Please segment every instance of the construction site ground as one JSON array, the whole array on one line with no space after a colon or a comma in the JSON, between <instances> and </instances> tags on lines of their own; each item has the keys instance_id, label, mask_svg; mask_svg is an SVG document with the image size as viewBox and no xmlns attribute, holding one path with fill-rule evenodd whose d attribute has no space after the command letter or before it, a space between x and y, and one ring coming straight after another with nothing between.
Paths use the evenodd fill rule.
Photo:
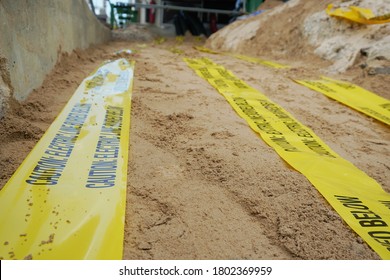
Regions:
<instances>
[{"instance_id":1,"label":"construction site ground","mask_svg":"<svg viewBox=\"0 0 390 280\"><path fill-rule=\"evenodd\" d=\"M285 162L234 111L224 97L186 65L182 58L207 57L218 63L286 109L298 120L309 127L337 153L376 180L386 191L390 191L389 135L387 126L322 95L293 82L293 78L317 78L328 64L320 59L279 61L291 65L291 69L274 69L236 59L229 56L201 53L192 47L205 43L187 36L181 45L174 37L164 42L132 42L118 41L69 54L64 54L42 85L23 102L12 102L10 112L0 121L0 187L5 184L56 117L84 78L105 60L121 57L136 61L132 104L128 172L127 203L124 248L124 259L379 259L378 255L354 232L350 229L309 181ZM385 75L367 76L357 70L337 77L352 80L386 98L390 97ZM120 49L132 49L134 54L113 54Z\"/></svg>"}]
</instances>

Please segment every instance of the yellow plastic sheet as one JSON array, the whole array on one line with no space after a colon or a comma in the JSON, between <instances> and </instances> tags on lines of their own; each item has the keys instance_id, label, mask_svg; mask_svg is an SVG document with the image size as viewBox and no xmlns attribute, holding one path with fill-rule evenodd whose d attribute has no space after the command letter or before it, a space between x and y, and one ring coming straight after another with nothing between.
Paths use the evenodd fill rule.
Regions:
<instances>
[{"instance_id":1,"label":"yellow plastic sheet","mask_svg":"<svg viewBox=\"0 0 390 280\"><path fill-rule=\"evenodd\" d=\"M390 13L383 15L379 16L375 16L370 9L353 6L348 7L348 9L337 8L333 10L333 4L331 4L327 7L326 11L328 15L345 19L355 22L363 24L382 24L390 22Z\"/></svg>"},{"instance_id":2,"label":"yellow plastic sheet","mask_svg":"<svg viewBox=\"0 0 390 280\"><path fill-rule=\"evenodd\" d=\"M251 128L256 132L287 162L294 168L306 176L353 230L361 236L383 259L390 259L390 194L386 193L376 181L334 152L310 129L298 121L280 106L270 100L263 94L246 84L224 68L207 59L187 59L186 63L201 77L205 79L223 95L238 114L247 121Z\"/></svg>"},{"instance_id":3,"label":"yellow plastic sheet","mask_svg":"<svg viewBox=\"0 0 390 280\"><path fill-rule=\"evenodd\" d=\"M294 80L298 83L317 91L350 107L376 119L390 126L390 101L358 86L353 84L324 77L320 80Z\"/></svg>"},{"instance_id":4,"label":"yellow plastic sheet","mask_svg":"<svg viewBox=\"0 0 390 280\"><path fill-rule=\"evenodd\" d=\"M131 97L134 63L123 59L107 62L84 80L63 110L8 182L0 192L0 259L122 259L123 244L129 134Z\"/></svg>"},{"instance_id":5,"label":"yellow plastic sheet","mask_svg":"<svg viewBox=\"0 0 390 280\"><path fill-rule=\"evenodd\" d=\"M196 46L195 49L202 52L214 54L220 54L229 55L238 59L257 64L263 65L272 68L281 69L286 68L290 68L290 66L281 64L274 62L254 57L252 57L244 55L237 54L224 52L219 52L206 48L202 46Z\"/></svg>"}]
</instances>

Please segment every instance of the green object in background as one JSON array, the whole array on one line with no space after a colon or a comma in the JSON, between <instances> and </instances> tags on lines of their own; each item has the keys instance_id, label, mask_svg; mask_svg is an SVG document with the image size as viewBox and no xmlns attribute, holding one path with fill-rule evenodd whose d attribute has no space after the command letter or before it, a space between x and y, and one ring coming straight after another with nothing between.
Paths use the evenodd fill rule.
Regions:
<instances>
[{"instance_id":1,"label":"green object in background","mask_svg":"<svg viewBox=\"0 0 390 280\"><path fill-rule=\"evenodd\" d=\"M110 18L111 28L120 27L122 24L122 26L128 22L136 23L138 20L138 11L132 7L129 6L124 4L119 5L115 5L110 2L111 11L111 15ZM117 19L119 20L119 24L118 25Z\"/></svg>"},{"instance_id":2,"label":"green object in background","mask_svg":"<svg viewBox=\"0 0 390 280\"><path fill-rule=\"evenodd\" d=\"M256 11L260 4L264 2L264 0L247 0L246 3L246 7L245 7L247 12L251 13L255 11Z\"/></svg>"}]
</instances>

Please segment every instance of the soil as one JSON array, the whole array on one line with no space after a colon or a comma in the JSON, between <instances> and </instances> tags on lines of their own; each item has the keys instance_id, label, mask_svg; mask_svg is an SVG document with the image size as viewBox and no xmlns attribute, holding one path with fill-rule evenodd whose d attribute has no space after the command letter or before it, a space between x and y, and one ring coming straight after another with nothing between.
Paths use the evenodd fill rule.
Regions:
<instances>
[{"instance_id":1,"label":"soil","mask_svg":"<svg viewBox=\"0 0 390 280\"><path fill-rule=\"evenodd\" d=\"M269 37L267 42L259 40L236 51L291 65L291 69L274 69L242 61L229 56L201 53L192 46L205 43L187 36L182 44L173 38L151 42L118 41L84 50L62 55L59 62L40 87L32 92L28 99L22 102L12 101L6 116L0 120L0 188L3 187L67 102L83 79L104 60L123 57L136 61L131 118L126 219L124 247L124 259L379 259L378 255L354 232L344 222L307 179L288 165L236 114L228 103L213 87L197 76L183 61L183 57L208 57L229 69L248 84L264 93L272 100L282 106L301 122L309 127L336 152L373 178L390 193L390 140L389 127L320 94L293 82L294 78L318 78L331 63L315 55L313 48L305 41L293 41L294 34L301 36L301 31L293 28L295 32L281 31L283 40ZM351 81L390 100L389 74L370 75L365 68L353 67L333 78ZM318 9L314 1L307 1L306 9ZM291 16L304 24L297 8ZM136 51L131 54L114 52L127 48ZM298 51L292 56L290 43ZM213 46L223 49L217 42Z\"/></svg>"},{"instance_id":2,"label":"soil","mask_svg":"<svg viewBox=\"0 0 390 280\"><path fill-rule=\"evenodd\" d=\"M284 4L278 0L268 0L258 7L266 12L248 19L234 22L211 36L206 45L210 48L249 54L255 56L265 56L280 60L291 60L292 56L297 61L312 61L311 65L333 74L361 67L365 68L369 72L371 68L385 68L379 71L385 73L390 65L390 24L368 25L359 24L328 16L325 10L329 4L334 4L335 8L341 7L345 8L352 5L371 9L377 15L382 15L390 12L389 0L361 0L347 1L335 0L315 1L291 0ZM329 62L325 65L319 61L318 57Z\"/></svg>"}]
</instances>

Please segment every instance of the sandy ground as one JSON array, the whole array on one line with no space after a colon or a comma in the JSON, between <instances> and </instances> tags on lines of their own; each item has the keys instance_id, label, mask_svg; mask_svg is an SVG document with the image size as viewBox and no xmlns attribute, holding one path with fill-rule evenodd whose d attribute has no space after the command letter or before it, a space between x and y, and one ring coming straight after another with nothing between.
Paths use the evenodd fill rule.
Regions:
<instances>
[{"instance_id":1,"label":"sandy ground","mask_svg":"<svg viewBox=\"0 0 390 280\"><path fill-rule=\"evenodd\" d=\"M220 94L185 65L181 58L206 56L225 66L250 85L258 89L293 114L297 119L311 128L335 151L379 182L386 191L390 191L390 134L387 126L293 82L291 78L316 78L321 72L321 60L316 68L311 61L286 61L296 68L288 70L275 70L225 56L200 53L191 47L199 43L187 38L184 44L175 48L185 51L181 55L170 50L175 43L174 39L161 44L117 42L64 56L39 89L35 90L25 102L12 104L12 110L0 123L0 188L4 185L61 110L82 80L104 60L116 57L113 52L126 47L139 50L136 54L126 56L136 61L131 120L127 207L124 250L124 259L375 259L379 258L341 219L305 177L288 166L234 111ZM365 76L355 71L337 77L355 81L389 99L388 77L383 75Z\"/></svg>"}]
</instances>

